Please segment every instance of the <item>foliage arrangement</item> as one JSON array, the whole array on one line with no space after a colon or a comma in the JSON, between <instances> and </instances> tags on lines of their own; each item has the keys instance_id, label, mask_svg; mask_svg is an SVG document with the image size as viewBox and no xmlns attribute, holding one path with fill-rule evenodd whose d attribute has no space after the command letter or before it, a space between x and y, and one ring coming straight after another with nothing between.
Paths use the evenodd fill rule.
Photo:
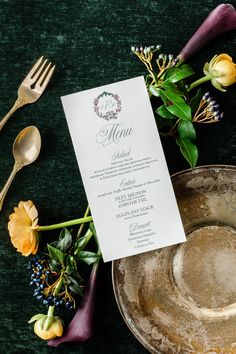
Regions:
<instances>
[{"instance_id":1,"label":"foliage arrangement","mask_svg":"<svg viewBox=\"0 0 236 354\"><path fill-rule=\"evenodd\" d=\"M47 313L34 315L29 322L34 322L34 330L36 335L45 340L49 340L48 345L56 346L64 342L72 341L81 342L87 340L92 334L92 324L97 274L101 254L96 235L96 231L88 208L82 218L47 226L38 226L38 212L32 201L21 201L10 216L8 226L9 234L13 245L19 253L26 257L30 257L29 268L31 275L30 285L33 289L33 296L47 307ZM132 51L143 63L147 70L146 82L149 94L156 104L155 114L157 118L166 128L165 135L175 137L182 153L192 168L196 165L198 154L196 143L195 123L215 123L221 120L223 115L219 110L218 105L208 92L204 93L197 87L205 82L210 80L215 87L222 91L236 82L235 65L228 54L221 54L213 57L211 61L204 66L204 77L190 83L188 81L194 73L191 67L185 63L200 47L219 34L236 28L236 12L232 5L226 4L221 4L214 9L182 50L175 60L172 55L157 54L161 47L132 47ZM63 320L55 312L59 312L61 307L75 312L74 316L68 326L64 328ZM43 247L44 239L43 232L49 232L59 228L60 232L57 241L47 242L46 248ZM81 273L83 263L87 267L92 267L88 281ZM80 225L76 233L71 228L75 225ZM81 306L76 308L79 301Z\"/></svg>"},{"instance_id":2,"label":"foliage arrangement","mask_svg":"<svg viewBox=\"0 0 236 354\"><path fill-rule=\"evenodd\" d=\"M205 76L191 83L187 81L194 73L191 66L178 59L174 59L173 55L160 54L156 55L160 49L160 45L148 47L133 47L131 48L134 53L144 64L148 72L146 79L146 83L149 94L151 98L155 98L155 115L158 121L162 121L161 127L162 129L161 134L166 136L175 137L176 141L180 148L181 152L192 168L196 166L198 155L198 151L196 143L196 131L194 125L196 123L215 123L220 121L223 117L223 113L219 111L219 106L215 100L210 96L209 92L203 93L201 89L196 90L199 86L207 81L211 80L212 84L220 91L225 92L225 87L232 85L236 82L236 66L233 62L232 58L227 54L215 55L210 62L205 64L204 69Z\"/></svg>"},{"instance_id":3,"label":"foliage arrangement","mask_svg":"<svg viewBox=\"0 0 236 354\"><path fill-rule=\"evenodd\" d=\"M84 291L85 287L89 293L93 292L96 278L96 272L101 255L92 218L89 214L89 208L87 209L83 218L73 220L58 224L43 226L38 226L38 212L34 204L30 201L23 202L21 201L10 216L10 220L8 224L8 228L12 243L18 251L24 256L28 256L32 255L28 266L31 274L30 285L33 289L33 296L47 307L47 314L35 314L28 323L35 322L34 327L35 334L45 340L54 340L50 345L57 345L55 337L61 337L63 333L63 322L61 318L54 315L55 310L60 311L59 309L76 310L79 299L87 295ZM58 240L52 242L48 242L46 248L43 248L43 239L42 232L54 230L55 229L60 229ZM81 273L83 263L86 267L93 265L90 278L90 287L86 286L88 282ZM77 339L78 331L74 330L80 325L78 320L72 327L73 335L64 334L63 341ZM84 341L91 334L90 323L86 323L84 335L81 336L81 327L79 330L79 337ZM86 311L86 317L93 302L89 306L86 302L83 307L77 311L81 317L81 312ZM73 225L80 225L79 229L76 235L67 228ZM95 240L92 248L97 248L96 253L88 247L91 240ZM78 313L75 314L77 319Z\"/></svg>"},{"instance_id":4,"label":"foliage arrangement","mask_svg":"<svg viewBox=\"0 0 236 354\"><path fill-rule=\"evenodd\" d=\"M161 46L137 47L132 46L131 50L145 66L147 71L146 80L147 87L154 109L155 115L160 132L163 135L175 138L182 154L192 168L195 168L198 158L198 149L196 143L196 134L195 125L199 123L218 123L223 117L223 113L219 111L219 106L215 100L210 96L209 92L203 92L199 86L210 80L216 89L225 92L227 87L236 82L236 66L233 62L232 58L227 54L216 55L208 62L203 66L204 77L191 82L194 72L191 66L186 63L188 59L192 56L205 44L213 38L222 33L236 28L236 12L233 6L229 4L221 4L213 10L187 43L175 59L173 55L159 54Z\"/></svg>"}]
</instances>

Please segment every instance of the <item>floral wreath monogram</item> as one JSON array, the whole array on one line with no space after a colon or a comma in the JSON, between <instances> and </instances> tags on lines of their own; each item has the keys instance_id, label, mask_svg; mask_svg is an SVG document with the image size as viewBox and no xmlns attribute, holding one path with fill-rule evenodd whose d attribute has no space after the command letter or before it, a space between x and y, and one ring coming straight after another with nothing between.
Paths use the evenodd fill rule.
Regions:
<instances>
[{"instance_id":1,"label":"floral wreath monogram","mask_svg":"<svg viewBox=\"0 0 236 354\"><path fill-rule=\"evenodd\" d=\"M107 92L104 92L98 96L94 101L94 110L97 115L101 118L103 118L107 120L116 119L118 114L121 110L121 101L118 95Z\"/></svg>"}]
</instances>

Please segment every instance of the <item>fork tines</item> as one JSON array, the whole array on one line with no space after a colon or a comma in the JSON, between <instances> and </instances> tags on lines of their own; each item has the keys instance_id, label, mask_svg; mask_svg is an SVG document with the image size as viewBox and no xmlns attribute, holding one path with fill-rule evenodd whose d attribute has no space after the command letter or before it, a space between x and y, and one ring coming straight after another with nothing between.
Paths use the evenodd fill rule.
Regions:
<instances>
[{"instance_id":1,"label":"fork tines","mask_svg":"<svg viewBox=\"0 0 236 354\"><path fill-rule=\"evenodd\" d=\"M30 80L32 85L34 84L39 87L44 88L46 87L52 75L55 68L55 65L54 65L46 59L42 56L36 63L32 68L26 77L26 79Z\"/></svg>"}]
</instances>

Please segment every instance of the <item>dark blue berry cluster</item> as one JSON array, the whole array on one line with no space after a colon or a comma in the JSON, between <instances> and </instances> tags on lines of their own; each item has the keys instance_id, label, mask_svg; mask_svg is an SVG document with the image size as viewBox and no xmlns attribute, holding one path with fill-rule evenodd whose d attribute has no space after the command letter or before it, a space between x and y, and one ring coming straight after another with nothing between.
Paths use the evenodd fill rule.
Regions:
<instances>
[{"instance_id":1,"label":"dark blue berry cluster","mask_svg":"<svg viewBox=\"0 0 236 354\"><path fill-rule=\"evenodd\" d=\"M55 277L53 273L50 269L47 261L43 255L38 254L29 261L28 268L31 272L31 277L30 286L34 286L34 291L33 296L38 300L42 301L43 304L49 307L55 305L56 307L63 306L70 310L74 309L73 302L65 299L61 296L56 296L47 291L50 287L50 284L55 281Z\"/></svg>"}]
</instances>

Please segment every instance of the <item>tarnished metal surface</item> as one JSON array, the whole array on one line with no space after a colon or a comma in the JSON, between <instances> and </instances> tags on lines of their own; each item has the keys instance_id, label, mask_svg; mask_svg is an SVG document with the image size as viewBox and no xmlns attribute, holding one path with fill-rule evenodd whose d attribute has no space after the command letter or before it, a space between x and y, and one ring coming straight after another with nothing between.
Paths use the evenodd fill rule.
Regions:
<instances>
[{"instance_id":1,"label":"tarnished metal surface","mask_svg":"<svg viewBox=\"0 0 236 354\"><path fill-rule=\"evenodd\" d=\"M204 166L192 171L188 170L172 176L172 180L187 237L188 242L139 255L118 260L113 262L113 286L118 305L122 315L129 328L141 343L152 353L164 353L168 354L187 353L236 353L236 166ZM168 221L171 222L171 214Z\"/></svg>"}]
</instances>

